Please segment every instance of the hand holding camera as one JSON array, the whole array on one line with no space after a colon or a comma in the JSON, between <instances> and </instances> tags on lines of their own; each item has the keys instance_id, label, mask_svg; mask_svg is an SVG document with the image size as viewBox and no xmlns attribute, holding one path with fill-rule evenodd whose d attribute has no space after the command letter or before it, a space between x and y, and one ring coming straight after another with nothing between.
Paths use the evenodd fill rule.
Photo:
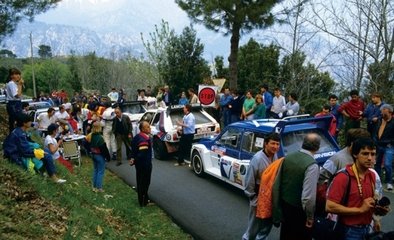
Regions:
<instances>
[{"instance_id":1,"label":"hand holding camera","mask_svg":"<svg viewBox=\"0 0 394 240\"><path fill-rule=\"evenodd\" d=\"M385 196L380 199L381 200L376 200L375 203L375 210L374 214L378 216L385 216L390 210L390 199L387 197Z\"/></svg>"}]
</instances>

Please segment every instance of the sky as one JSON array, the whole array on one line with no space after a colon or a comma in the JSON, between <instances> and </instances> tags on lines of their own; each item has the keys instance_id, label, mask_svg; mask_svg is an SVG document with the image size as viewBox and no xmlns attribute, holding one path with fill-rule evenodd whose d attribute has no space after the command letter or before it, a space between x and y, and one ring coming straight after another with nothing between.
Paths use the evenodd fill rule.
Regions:
<instances>
[{"instance_id":1,"label":"sky","mask_svg":"<svg viewBox=\"0 0 394 240\"><path fill-rule=\"evenodd\" d=\"M36 16L35 20L53 24L61 24L88 28L102 33L108 31L113 31L127 33L134 35L139 38L141 31L146 37L151 31L153 33L155 24L159 25L162 19L168 22L170 27L178 33L180 33L184 27L189 26L191 22L184 11L178 7L174 0L79 0L62 0L55 9L52 9L43 14ZM197 37L200 38L205 47L204 57L211 61L215 56L219 55L227 57L230 50L230 41L228 37L223 37L222 34L207 30L203 25L193 25L197 32Z\"/></svg>"}]
</instances>

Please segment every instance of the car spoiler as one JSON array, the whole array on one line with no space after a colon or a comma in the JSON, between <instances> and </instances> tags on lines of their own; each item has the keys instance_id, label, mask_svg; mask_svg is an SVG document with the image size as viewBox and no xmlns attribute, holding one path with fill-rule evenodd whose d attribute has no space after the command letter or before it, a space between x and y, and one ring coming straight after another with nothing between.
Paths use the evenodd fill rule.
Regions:
<instances>
[{"instance_id":1,"label":"car spoiler","mask_svg":"<svg viewBox=\"0 0 394 240\"><path fill-rule=\"evenodd\" d=\"M142 103L144 106L147 102L148 101L143 101L134 100L130 101L125 101L121 104L124 105L138 105ZM111 107L115 108L115 107L119 106L119 103L117 102L115 102L111 104Z\"/></svg>"},{"instance_id":2,"label":"car spoiler","mask_svg":"<svg viewBox=\"0 0 394 240\"><path fill-rule=\"evenodd\" d=\"M309 114L304 114L306 115L301 115L288 117L281 119L277 124L274 129L274 132L281 134L284 130L286 126L291 125L306 123L313 123L324 122L324 125L327 126L330 124L333 117L332 115L325 116L319 117L310 117ZM318 128L322 128L322 126L317 124Z\"/></svg>"},{"instance_id":3,"label":"car spoiler","mask_svg":"<svg viewBox=\"0 0 394 240\"><path fill-rule=\"evenodd\" d=\"M183 109L184 105L170 105L167 107L167 111L170 111L172 109ZM194 103L196 104L191 104L192 109L201 109L203 108L201 104L199 103Z\"/></svg>"}]
</instances>

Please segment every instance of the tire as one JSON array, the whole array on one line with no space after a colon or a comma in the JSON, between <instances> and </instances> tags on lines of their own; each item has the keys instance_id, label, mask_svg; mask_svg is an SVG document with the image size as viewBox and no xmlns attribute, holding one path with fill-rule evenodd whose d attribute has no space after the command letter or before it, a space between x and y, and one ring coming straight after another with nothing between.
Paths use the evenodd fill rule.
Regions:
<instances>
[{"instance_id":1,"label":"tire","mask_svg":"<svg viewBox=\"0 0 394 240\"><path fill-rule=\"evenodd\" d=\"M205 175L204 169L203 162L199 153L197 152L199 151L193 151L192 156L191 162L192 166L194 172L197 176L202 177Z\"/></svg>"},{"instance_id":2,"label":"tire","mask_svg":"<svg viewBox=\"0 0 394 240\"><path fill-rule=\"evenodd\" d=\"M166 160L168 157L168 152L165 143L158 138L156 136L153 141L153 145L154 157L159 160Z\"/></svg>"}]
</instances>

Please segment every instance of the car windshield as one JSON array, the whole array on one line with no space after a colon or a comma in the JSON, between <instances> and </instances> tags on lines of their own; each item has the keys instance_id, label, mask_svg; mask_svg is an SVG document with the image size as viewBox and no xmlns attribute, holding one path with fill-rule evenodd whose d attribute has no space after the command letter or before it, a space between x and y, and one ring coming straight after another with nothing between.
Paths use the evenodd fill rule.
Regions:
<instances>
[{"instance_id":1,"label":"car windshield","mask_svg":"<svg viewBox=\"0 0 394 240\"><path fill-rule=\"evenodd\" d=\"M196 125L210 123L213 122L201 112L200 111L199 109L192 109L192 112L195 118L195 121ZM173 125L176 126L176 121L178 120L182 120L184 115L183 111L182 109L178 109L180 110L172 111L170 114L171 120Z\"/></svg>"},{"instance_id":2,"label":"car windshield","mask_svg":"<svg viewBox=\"0 0 394 240\"><path fill-rule=\"evenodd\" d=\"M123 108L123 112L133 114L137 114L144 113L146 111L144 107L142 105L138 104L124 104Z\"/></svg>"},{"instance_id":3,"label":"car windshield","mask_svg":"<svg viewBox=\"0 0 394 240\"><path fill-rule=\"evenodd\" d=\"M282 141L284 148L284 154L286 155L289 153L297 151L301 148L303 140L306 135L310 133L314 133L318 134L321 138L321 141L319 151L316 153L324 153L332 151L336 151L336 149L334 145L326 138L324 134L319 131L315 129L311 129L309 130L303 130L292 132L285 133L284 138L283 136Z\"/></svg>"},{"instance_id":4,"label":"car windshield","mask_svg":"<svg viewBox=\"0 0 394 240\"><path fill-rule=\"evenodd\" d=\"M29 103L29 108L30 110L34 110L38 109L47 108L51 107L51 104L48 102L33 102Z\"/></svg>"}]
</instances>

